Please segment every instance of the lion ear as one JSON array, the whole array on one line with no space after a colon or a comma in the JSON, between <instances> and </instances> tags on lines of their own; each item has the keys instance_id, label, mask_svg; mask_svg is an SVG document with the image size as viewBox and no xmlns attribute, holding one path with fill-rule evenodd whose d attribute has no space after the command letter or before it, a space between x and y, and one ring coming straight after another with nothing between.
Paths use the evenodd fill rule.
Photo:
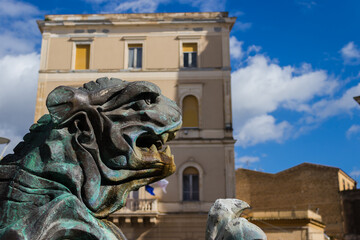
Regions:
<instances>
[{"instance_id":1,"label":"lion ear","mask_svg":"<svg viewBox=\"0 0 360 240\"><path fill-rule=\"evenodd\" d=\"M48 109L52 119L55 124L60 124L66 120L79 110L79 108L86 109L86 106L89 106L88 94L81 90L70 87L64 86L59 86L50 93L47 98L46 105Z\"/></svg>"},{"instance_id":2,"label":"lion ear","mask_svg":"<svg viewBox=\"0 0 360 240\"><path fill-rule=\"evenodd\" d=\"M70 119L68 119L72 122L75 132L75 136L79 144L81 144L87 147L88 148L93 148L93 146L92 146L96 141L95 142L95 137L94 130L88 116L85 112L78 112Z\"/></svg>"}]
</instances>

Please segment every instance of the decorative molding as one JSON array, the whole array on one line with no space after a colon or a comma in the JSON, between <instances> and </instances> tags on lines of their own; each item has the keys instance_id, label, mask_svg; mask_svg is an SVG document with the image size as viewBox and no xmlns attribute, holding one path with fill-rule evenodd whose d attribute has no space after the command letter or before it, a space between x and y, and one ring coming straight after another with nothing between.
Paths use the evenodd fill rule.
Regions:
<instances>
[{"instance_id":1,"label":"decorative molding","mask_svg":"<svg viewBox=\"0 0 360 240\"><path fill-rule=\"evenodd\" d=\"M199 163L197 163L193 157L190 157L189 160L192 159L191 161L188 161L184 163L178 168L177 172L178 176L179 192L180 201L183 201L183 173L185 169L189 167L193 167L197 169L199 173L199 202L203 201L203 177L205 174L205 173L202 167Z\"/></svg>"},{"instance_id":2,"label":"decorative molding","mask_svg":"<svg viewBox=\"0 0 360 240\"><path fill-rule=\"evenodd\" d=\"M141 71L146 69L146 36L132 36L128 37L124 36L121 40L122 40L125 42L124 49L124 61L123 59L124 64L123 69L129 71L129 70L134 71ZM128 45L130 44L141 44L142 46L142 67L140 68L128 68L129 49Z\"/></svg>"},{"instance_id":3,"label":"decorative molding","mask_svg":"<svg viewBox=\"0 0 360 240\"><path fill-rule=\"evenodd\" d=\"M196 98L198 102L198 115L199 113L198 119L199 123L198 128L191 132L196 133L198 133L192 136L195 137L199 137L199 133L198 129L202 129L202 100L203 84L199 83L194 83L192 84L179 84L178 87L178 93L179 101L178 103L181 109L183 108L183 101L185 97L190 95L196 97Z\"/></svg>"},{"instance_id":4,"label":"decorative molding","mask_svg":"<svg viewBox=\"0 0 360 240\"><path fill-rule=\"evenodd\" d=\"M176 39L179 40L196 40L201 38L201 35L178 35Z\"/></svg>"},{"instance_id":5,"label":"decorative molding","mask_svg":"<svg viewBox=\"0 0 360 240\"><path fill-rule=\"evenodd\" d=\"M124 36L120 39L123 40L146 40L147 37L145 36Z\"/></svg>"},{"instance_id":6,"label":"decorative molding","mask_svg":"<svg viewBox=\"0 0 360 240\"><path fill-rule=\"evenodd\" d=\"M94 37L72 37L71 36L70 41L81 42L92 42L94 39Z\"/></svg>"}]
</instances>

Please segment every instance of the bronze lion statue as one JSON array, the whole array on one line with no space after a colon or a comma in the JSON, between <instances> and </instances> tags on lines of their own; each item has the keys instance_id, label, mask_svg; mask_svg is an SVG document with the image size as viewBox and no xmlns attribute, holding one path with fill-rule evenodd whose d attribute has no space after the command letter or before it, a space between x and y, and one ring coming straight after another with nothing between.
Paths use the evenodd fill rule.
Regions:
<instances>
[{"instance_id":1,"label":"bronze lion statue","mask_svg":"<svg viewBox=\"0 0 360 240\"><path fill-rule=\"evenodd\" d=\"M24 136L24 140L15 147L14 154L8 155L0 162L0 239L54 240L63 239L126 239L120 230L105 218L125 205L128 193L150 183L155 182L175 172L174 160L169 147L164 147L164 144L175 137L175 133L181 126L181 113L176 103L165 97L157 86L148 82L128 82L117 79L100 78L77 89L63 86L58 87L49 94L46 103L49 113L40 118L37 123L30 127L30 132Z\"/></svg>"}]
</instances>

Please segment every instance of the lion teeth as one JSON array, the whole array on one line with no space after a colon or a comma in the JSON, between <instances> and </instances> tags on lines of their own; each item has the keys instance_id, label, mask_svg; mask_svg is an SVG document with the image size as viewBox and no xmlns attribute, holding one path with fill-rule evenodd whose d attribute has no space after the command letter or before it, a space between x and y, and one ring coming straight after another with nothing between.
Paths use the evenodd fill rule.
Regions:
<instances>
[{"instance_id":1,"label":"lion teeth","mask_svg":"<svg viewBox=\"0 0 360 240\"><path fill-rule=\"evenodd\" d=\"M135 155L139 156L141 159L142 155L141 149L140 149L136 147L137 148L134 148Z\"/></svg>"},{"instance_id":2,"label":"lion teeth","mask_svg":"<svg viewBox=\"0 0 360 240\"><path fill-rule=\"evenodd\" d=\"M170 146L166 146L166 147L164 151L165 154L169 156L171 156L171 153Z\"/></svg>"},{"instance_id":3,"label":"lion teeth","mask_svg":"<svg viewBox=\"0 0 360 240\"><path fill-rule=\"evenodd\" d=\"M150 148L150 151L155 152L157 152L157 148L153 143Z\"/></svg>"},{"instance_id":4,"label":"lion teeth","mask_svg":"<svg viewBox=\"0 0 360 240\"><path fill-rule=\"evenodd\" d=\"M161 135L162 141L164 143L166 143L167 142L169 137L169 133L165 133Z\"/></svg>"}]
</instances>

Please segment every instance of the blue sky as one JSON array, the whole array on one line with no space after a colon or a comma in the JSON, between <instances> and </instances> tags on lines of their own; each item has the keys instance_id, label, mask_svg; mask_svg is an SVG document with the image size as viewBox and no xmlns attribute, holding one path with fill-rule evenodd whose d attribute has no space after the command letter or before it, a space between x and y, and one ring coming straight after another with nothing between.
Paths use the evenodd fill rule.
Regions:
<instances>
[{"instance_id":1,"label":"blue sky","mask_svg":"<svg viewBox=\"0 0 360 240\"><path fill-rule=\"evenodd\" d=\"M304 162L309 162L339 167L359 181L360 177L360 106L351 98L360 95L360 14L360 1L354 0L337 1L333 0L280 0L276 1L258 0L127 0L34 0L30 1L0 0L0 112L0 136L12 139L11 149L22 138L33 121L36 93L41 36L35 22L46 14L118 13L147 12L216 11L228 11L230 16L237 16L237 21L231 33L230 45L231 49L234 135L237 140L236 147L236 167L242 167L274 173Z\"/></svg>"}]
</instances>

